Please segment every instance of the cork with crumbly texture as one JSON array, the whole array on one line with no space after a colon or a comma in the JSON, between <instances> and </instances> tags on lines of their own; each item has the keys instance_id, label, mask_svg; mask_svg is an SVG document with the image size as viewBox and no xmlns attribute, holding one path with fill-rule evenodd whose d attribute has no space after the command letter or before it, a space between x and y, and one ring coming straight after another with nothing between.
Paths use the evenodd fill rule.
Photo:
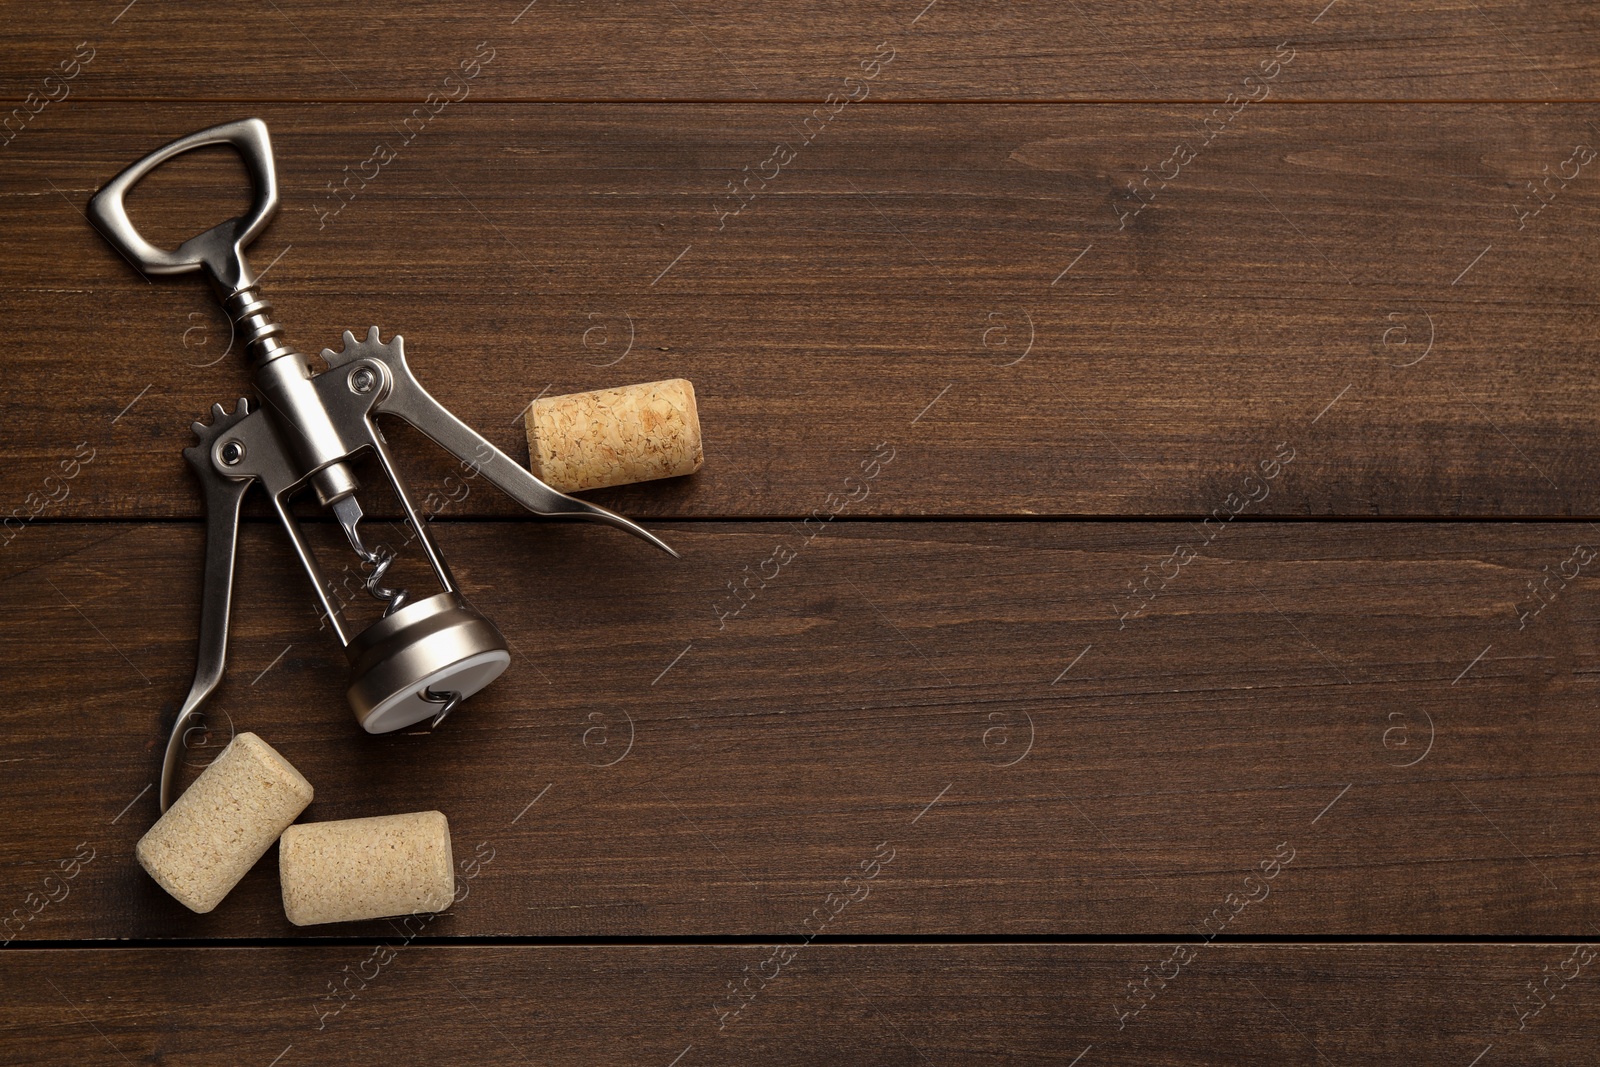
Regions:
<instances>
[{"instance_id":1,"label":"cork with crumbly texture","mask_svg":"<svg viewBox=\"0 0 1600 1067\"><path fill-rule=\"evenodd\" d=\"M534 400L526 418L531 470L540 480L562 492L572 492L690 474L700 469L703 462L702 440L693 385L686 379L673 379Z\"/></svg>"},{"instance_id":2,"label":"cork with crumbly texture","mask_svg":"<svg viewBox=\"0 0 1600 1067\"><path fill-rule=\"evenodd\" d=\"M455 887L449 830L446 817L438 810L403 814L305 824L290 827L280 841L280 878L284 908L289 921L300 926L443 911L454 899Z\"/></svg>"},{"instance_id":3,"label":"cork with crumbly texture","mask_svg":"<svg viewBox=\"0 0 1600 1067\"><path fill-rule=\"evenodd\" d=\"M311 784L279 753L253 733L239 733L139 841L135 851L139 863L167 892L195 913L211 912L310 803L314 794Z\"/></svg>"}]
</instances>

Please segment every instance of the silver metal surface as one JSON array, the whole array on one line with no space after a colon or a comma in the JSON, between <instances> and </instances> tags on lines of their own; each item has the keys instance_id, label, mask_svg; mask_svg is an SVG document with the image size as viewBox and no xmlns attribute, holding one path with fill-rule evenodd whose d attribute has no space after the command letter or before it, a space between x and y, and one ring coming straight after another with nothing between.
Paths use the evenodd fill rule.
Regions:
<instances>
[{"instance_id":1,"label":"silver metal surface","mask_svg":"<svg viewBox=\"0 0 1600 1067\"><path fill-rule=\"evenodd\" d=\"M214 405L212 422L192 424L199 443L184 450L184 455L200 480L206 503L207 526L200 627L195 676L190 690L177 715L165 749L159 795L160 811L165 812L170 805L172 785L184 751L184 739L190 723L219 684L225 668L241 502L253 479L232 477L219 471L212 459L213 451L249 413L249 400L241 397L234 413L226 413L220 405Z\"/></svg>"},{"instance_id":2,"label":"silver metal surface","mask_svg":"<svg viewBox=\"0 0 1600 1067\"><path fill-rule=\"evenodd\" d=\"M250 485L260 481L352 666L348 697L362 726L381 733L431 717L435 727L463 701L499 675L510 662L504 639L492 624L468 605L409 494L375 416L388 414L407 422L535 514L601 522L625 530L676 556L662 540L624 517L550 488L443 407L417 382L406 361L400 335L383 342L375 325L360 342L347 331L341 351L322 350L330 369L314 376L304 356L287 343L246 259L245 248L263 231L279 205L271 143L265 124L253 118L205 129L164 146L122 171L90 200L88 215L106 239L138 269L151 275L203 271L242 340L262 403L255 411L244 399L232 414L215 405L211 424L194 424L199 443L184 452L202 482L207 508L207 541L199 649L194 683L177 716L164 756L160 805L168 808L186 729L221 680L225 662L241 501ZM189 150L221 143L237 148L254 183L253 204L246 215L224 221L168 252L147 242L127 217L127 193L159 165ZM396 556L383 546L368 547L360 536L359 484L349 464L365 456L376 459L443 591L418 599L383 582ZM367 591L387 604L383 617L355 636L290 507L291 497L309 487L332 513L357 556L371 569L363 581Z\"/></svg>"},{"instance_id":3,"label":"silver metal surface","mask_svg":"<svg viewBox=\"0 0 1600 1067\"><path fill-rule=\"evenodd\" d=\"M386 603L384 615L389 615L403 607L412 599L408 589L387 587L382 584L389 569L398 557L393 551L373 550L363 550L362 554L365 561L373 566L373 570L368 576L364 584L367 592L375 598Z\"/></svg>"},{"instance_id":4,"label":"silver metal surface","mask_svg":"<svg viewBox=\"0 0 1600 1067\"><path fill-rule=\"evenodd\" d=\"M442 593L411 603L378 621L358 635L345 650L351 669L347 697L362 727L372 733L390 732L439 715L438 701L426 695L431 688L437 694L453 690L464 700L496 678L510 661L504 638L492 624L455 593Z\"/></svg>"},{"instance_id":5,"label":"silver metal surface","mask_svg":"<svg viewBox=\"0 0 1600 1067\"><path fill-rule=\"evenodd\" d=\"M304 357L298 352L291 351L258 367L254 380L264 406L280 431L280 440L295 458L297 471L314 472L312 482L320 503L326 506L354 491L360 484L341 461L351 451L339 429L335 427L316 387Z\"/></svg>"},{"instance_id":6,"label":"silver metal surface","mask_svg":"<svg viewBox=\"0 0 1600 1067\"><path fill-rule=\"evenodd\" d=\"M369 551L362 542L359 532L359 524L364 515L358 500L352 495L333 502L331 509L345 534L349 543L356 554L365 558Z\"/></svg>"},{"instance_id":7,"label":"silver metal surface","mask_svg":"<svg viewBox=\"0 0 1600 1067\"><path fill-rule=\"evenodd\" d=\"M255 366L262 366L275 359L294 354L294 350L281 340L282 328L273 318L272 305L262 297L253 284L224 297L222 301L223 308L233 321L235 336L242 341L245 352Z\"/></svg>"},{"instance_id":8,"label":"silver metal surface","mask_svg":"<svg viewBox=\"0 0 1600 1067\"><path fill-rule=\"evenodd\" d=\"M565 495L542 482L451 413L428 393L413 375L405 359L403 337L397 334L387 343L380 341L378 327L372 326L362 341L346 330L342 351L324 349L321 354L334 370L360 359L382 364L389 374L371 412L394 415L413 426L454 456L480 471L486 479L529 511L545 516L581 519L608 524L638 536L678 559L678 552L641 526L603 507Z\"/></svg>"},{"instance_id":9,"label":"silver metal surface","mask_svg":"<svg viewBox=\"0 0 1600 1067\"><path fill-rule=\"evenodd\" d=\"M149 274L178 274L203 269L221 298L253 285L256 279L244 256L244 248L260 234L278 209L279 201L270 137L265 122L252 118L216 126L182 137L134 163L108 182L89 202L87 215L109 242L142 271ZM132 187L162 164L179 155L203 146L230 144L238 150L254 185L254 200L248 215L228 220L187 241L171 252L146 242L127 216L125 197Z\"/></svg>"},{"instance_id":10,"label":"silver metal surface","mask_svg":"<svg viewBox=\"0 0 1600 1067\"><path fill-rule=\"evenodd\" d=\"M421 693L421 697L424 701L443 705L430 723L430 729L435 729L440 726L455 708L465 699L463 694L456 690L450 690L443 692L437 692L430 686Z\"/></svg>"}]
</instances>

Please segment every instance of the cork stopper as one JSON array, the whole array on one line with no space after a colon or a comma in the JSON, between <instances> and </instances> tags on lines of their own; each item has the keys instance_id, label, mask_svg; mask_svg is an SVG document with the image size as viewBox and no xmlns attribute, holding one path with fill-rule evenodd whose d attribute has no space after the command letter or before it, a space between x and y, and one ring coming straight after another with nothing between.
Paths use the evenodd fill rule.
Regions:
<instances>
[{"instance_id":1,"label":"cork stopper","mask_svg":"<svg viewBox=\"0 0 1600 1067\"><path fill-rule=\"evenodd\" d=\"M684 475L698 471L704 461L694 388L688 380L680 378L538 399L530 406L526 420L532 474L563 493Z\"/></svg>"},{"instance_id":2,"label":"cork stopper","mask_svg":"<svg viewBox=\"0 0 1600 1067\"><path fill-rule=\"evenodd\" d=\"M412 813L290 826L281 838L279 854L283 906L290 923L300 926L443 911L454 900L455 888L448 819L439 810Z\"/></svg>"},{"instance_id":3,"label":"cork stopper","mask_svg":"<svg viewBox=\"0 0 1600 1067\"><path fill-rule=\"evenodd\" d=\"M311 802L314 788L288 761L254 733L239 733L137 843L135 852L138 862L162 888L193 912L211 912Z\"/></svg>"}]
</instances>

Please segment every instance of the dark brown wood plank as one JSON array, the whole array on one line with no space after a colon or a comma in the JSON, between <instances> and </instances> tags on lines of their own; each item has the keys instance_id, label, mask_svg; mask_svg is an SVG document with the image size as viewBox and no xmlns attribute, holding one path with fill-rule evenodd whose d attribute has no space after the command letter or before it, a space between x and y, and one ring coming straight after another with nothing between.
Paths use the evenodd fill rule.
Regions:
<instances>
[{"instance_id":1,"label":"dark brown wood plank","mask_svg":"<svg viewBox=\"0 0 1600 1067\"><path fill-rule=\"evenodd\" d=\"M1600 626L1589 525L1240 523L1213 536L1191 523L834 523L810 540L798 523L664 525L687 558L677 564L612 530L549 524L435 524L467 595L513 643L514 667L434 735L362 735L343 700L345 664L277 530L253 524L244 535L231 668L214 706L215 733L195 741L192 775L234 730L253 730L281 749L318 789L308 820L438 808L450 817L459 854L494 853L478 898L429 927L430 935L789 935L883 843L897 855L877 891L850 913L849 934L1189 935L1281 845L1297 855L1269 899L1231 928L1242 935L1588 936L1600 866L1592 831L1600 810L1595 703ZM297 931L282 917L273 852L213 914L189 915L135 867L131 846L155 816L150 785L170 718L192 672L201 532L192 524L29 527L6 551L0 593L5 761L0 772L0 899L19 903L81 841L97 853L66 904L43 911L20 938L382 935L383 923ZM1175 570L1164 591L1134 616L1126 585ZM729 585L757 574L737 615Z\"/></svg>"},{"instance_id":2,"label":"dark brown wood plank","mask_svg":"<svg viewBox=\"0 0 1600 1067\"><path fill-rule=\"evenodd\" d=\"M792 116L775 107L471 105L445 114L320 231L317 190L392 134L400 113L385 105L261 107L277 141L286 207L254 253L291 338L312 353L371 322L405 333L417 371L448 405L521 457L519 410L536 395L680 375L696 381L706 433L707 469L687 481L606 493L598 499L644 516L805 516L875 443L891 442L906 456L892 488L862 503L858 514L1209 515L1284 441L1301 457L1251 515L1545 516L1600 513L1600 482L1589 442L1600 430L1592 238L1600 204L1594 162L1519 230L1527 183L1594 138L1595 106L1263 106L1245 112L1167 191L1119 230L1134 201L1123 186L1194 134L1203 112L1193 107L866 106L843 115L770 191L718 230L718 189L790 132ZM179 456L193 418L247 386L210 296L196 279L141 280L89 229L79 210L97 184L155 144L218 118L216 108L83 105L9 155L0 207L10 240L0 276L8 307L0 351L9 379L0 406L16 460L0 471L0 501L17 508L81 441L99 456L54 516L194 517L199 499ZM135 212L173 241L243 196L224 159L156 178ZM415 481L442 481L452 464L427 445L404 450ZM513 514L497 494L477 494L458 514Z\"/></svg>"},{"instance_id":3,"label":"dark brown wood plank","mask_svg":"<svg viewBox=\"0 0 1600 1067\"><path fill-rule=\"evenodd\" d=\"M1129 987L1170 957L1171 946L967 945L881 946L810 945L767 981L750 980L753 999L718 1028L726 989L771 957L771 946L615 947L424 947L391 933L378 943L289 949L116 949L8 952L0 957L0 980L9 1008L0 1030L11 1063L336 1064L544 1064L639 1063L693 1067L719 1063L1044 1064L1160 1066L1296 1064L1551 1064L1587 1062L1600 1016L1592 989L1595 946L1563 944L1405 946L1211 945L1166 984L1137 1016L1118 1025ZM1525 986L1547 982L1546 1007L1533 1000Z\"/></svg>"},{"instance_id":4,"label":"dark brown wood plank","mask_svg":"<svg viewBox=\"0 0 1600 1067\"><path fill-rule=\"evenodd\" d=\"M1152 1L1077 0L1065 4L972 5L914 0L774 4L756 2L516 3L453 8L447 20L427 8L367 10L301 0L213 11L145 0L136 6L47 3L14 8L0 36L8 58L4 95L20 103L27 91L60 92L39 82L86 40L95 57L69 87L85 98L366 99L421 101L429 91L460 92L442 80L465 59L486 50L494 58L469 85L480 95L514 99L746 99L823 100L886 40L898 55L877 93L889 99L1221 99L1286 39L1316 58L1280 91L1296 99L1593 99L1600 65L1600 24L1591 4L1503 0L1429 5L1229 1L1194 9Z\"/></svg>"}]
</instances>

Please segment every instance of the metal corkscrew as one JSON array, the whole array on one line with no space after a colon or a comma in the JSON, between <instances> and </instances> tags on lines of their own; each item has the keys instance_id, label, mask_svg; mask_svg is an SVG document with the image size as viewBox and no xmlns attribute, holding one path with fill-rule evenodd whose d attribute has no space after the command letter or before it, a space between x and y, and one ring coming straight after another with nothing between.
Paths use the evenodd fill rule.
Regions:
<instances>
[{"instance_id":1,"label":"metal corkscrew","mask_svg":"<svg viewBox=\"0 0 1600 1067\"><path fill-rule=\"evenodd\" d=\"M195 679L171 729L163 764L159 806L166 811L188 724L218 686L224 669L242 499L257 481L266 491L351 665L347 696L360 724L370 733L391 732L428 718L436 725L460 703L497 678L510 663L505 641L496 626L467 603L404 484L375 416L388 414L407 422L535 514L607 522L678 556L666 543L623 516L559 492L538 479L439 404L412 376L398 333L385 343L374 325L361 340L346 330L341 351L322 350L328 369L314 375L304 356L286 342L243 252L273 217L279 204L273 154L266 124L253 118L204 129L166 145L124 170L90 199L88 215L105 238L143 272L154 275L203 271L245 345L261 407L242 397L232 413L214 404L211 421L192 426L199 442L183 452L203 486L207 523L200 634ZM124 202L129 190L159 165L189 150L224 143L238 150L254 183L254 201L247 215L227 220L167 252L143 240L129 219ZM396 553L362 541L358 480L349 463L369 456L376 459L443 591L419 598L385 583ZM354 634L290 507L291 498L309 486L340 526L352 550L366 567L365 590L386 604L381 618Z\"/></svg>"}]
</instances>

